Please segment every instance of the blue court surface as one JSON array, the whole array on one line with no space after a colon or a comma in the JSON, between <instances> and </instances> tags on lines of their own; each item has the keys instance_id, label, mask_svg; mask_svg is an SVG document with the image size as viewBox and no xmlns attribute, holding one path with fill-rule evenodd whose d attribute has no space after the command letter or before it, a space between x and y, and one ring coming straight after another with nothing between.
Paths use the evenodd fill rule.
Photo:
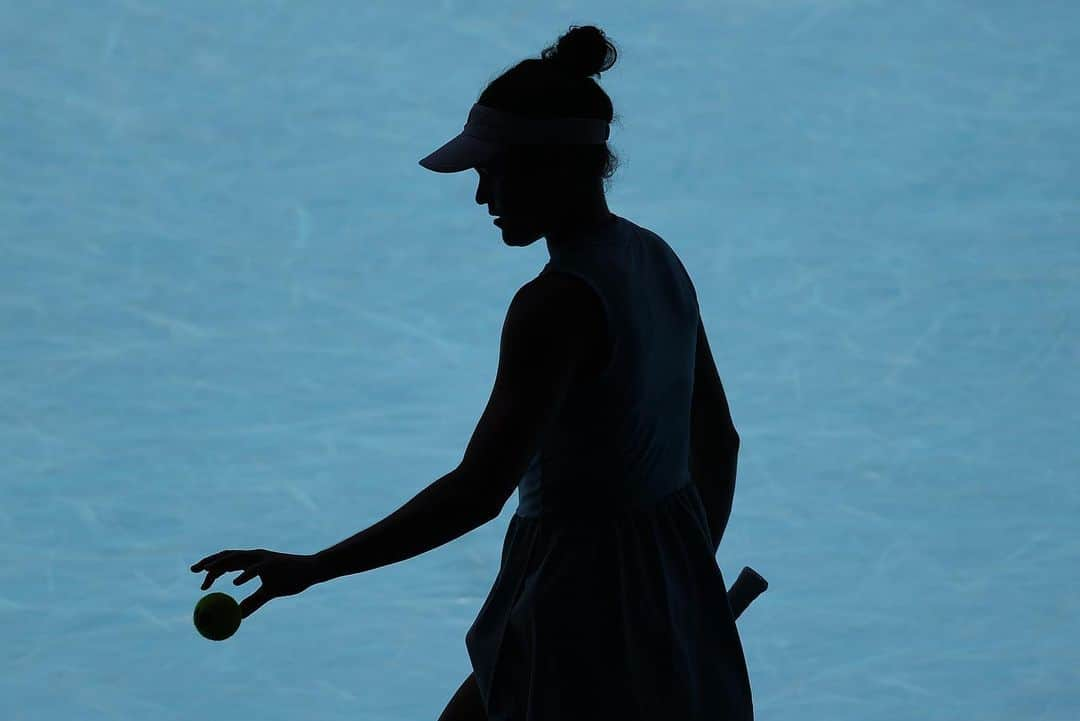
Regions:
<instances>
[{"instance_id":1,"label":"blue court surface","mask_svg":"<svg viewBox=\"0 0 1080 721\"><path fill-rule=\"evenodd\" d=\"M224 643L203 640L191 623L202 577L188 570L200 558L226 548L315 553L384 518L458 463L492 387L505 311L513 294L548 262L545 244L507 248L476 197L477 175L429 173L417 161L460 131L470 107L489 80L553 42L572 25L598 24L619 48L618 63L598 80L616 105L611 142L622 163L607 192L610 210L663 236L689 269L741 442L734 510L717 559L729 583L749 564L771 584L738 621L759 721L1076 721L1080 705L1080 6L1070 2L874 2L857 0L670 2L181 2L68 0L0 4L0 450L6 462L0 473L0 719L7 721L434 721L470 669L463 638L498 572L502 538L518 501L512 497L497 520L424 556L271 601ZM244 599L260 582L234 587L229 573L212 588Z\"/></svg>"}]
</instances>

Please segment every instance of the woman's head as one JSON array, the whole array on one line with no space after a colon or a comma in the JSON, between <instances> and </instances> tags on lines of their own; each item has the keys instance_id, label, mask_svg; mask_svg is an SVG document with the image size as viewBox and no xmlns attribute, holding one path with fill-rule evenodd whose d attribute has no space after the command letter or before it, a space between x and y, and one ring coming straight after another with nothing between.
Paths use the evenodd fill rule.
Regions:
<instances>
[{"instance_id":1,"label":"woman's head","mask_svg":"<svg viewBox=\"0 0 1080 721\"><path fill-rule=\"evenodd\" d=\"M554 44L544 49L540 59L530 58L519 62L490 83L478 98L477 103L504 111L535 118L568 117L596 118L611 123L614 117L612 102L608 95L592 77L610 69L617 60L617 50L600 29L593 26L573 27ZM618 166L618 159L606 144L593 145L526 145L510 146L508 160L536 167L541 171L555 165L577 178L603 181L611 178Z\"/></svg>"},{"instance_id":2,"label":"woman's head","mask_svg":"<svg viewBox=\"0 0 1080 721\"><path fill-rule=\"evenodd\" d=\"M618 167L618 158L606 143L598 144L507 145L487 166L476 169L481 177L476 199L533 240L550 231L607 213L603 198L605 185ZM611 68L617 59L617 50L600 29L593 26L573 27L554 44L544 49L539 59L531 58L519 62L490 83L477 100L478 104L523 116L539 118L565 117L576 118L597 118L609 123L615 118L611 99L592 77Z\"/></svg>"}]
</instances>

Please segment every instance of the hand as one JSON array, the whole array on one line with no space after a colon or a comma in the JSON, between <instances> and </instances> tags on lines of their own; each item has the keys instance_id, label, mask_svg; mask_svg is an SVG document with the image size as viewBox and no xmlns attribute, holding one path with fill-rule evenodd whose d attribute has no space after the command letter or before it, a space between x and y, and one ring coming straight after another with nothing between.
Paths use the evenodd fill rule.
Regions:
<instances>
[{"instance_id":1,"label":"hand","mask_svg":"<svg viewBox=\"0 0 1080 721\"><path fill-rule=\"evenodd\" d=\"M226 572L242 570L242 574L233 581L234 585L240 585L258 575L264 584L240 603L241 617L246 618L271 599L299 594L316 583L315 564L314 556L287 554L259 549L255 550L225 550L204 558L191 567L191 572L208 571L201 590L208 590L215 580Z\"/></svg>"}]
</instances>

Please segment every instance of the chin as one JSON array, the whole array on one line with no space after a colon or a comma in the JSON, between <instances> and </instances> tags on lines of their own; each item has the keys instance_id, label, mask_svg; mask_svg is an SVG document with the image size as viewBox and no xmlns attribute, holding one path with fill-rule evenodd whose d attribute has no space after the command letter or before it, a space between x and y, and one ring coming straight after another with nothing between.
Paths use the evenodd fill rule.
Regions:
<instances>
[{"instance_id":1,"label":"chin","mask_svg":"<svg viewBox=\"0 0 1080 721\"><path fill-rule=\"evenodd\" d=\"M504 234L503 241L506 245L518 247L526 247L536 242L542 236L528 237L515 237L511 235Z\"/></svg>"},{"instance_id":2,"label":"chin","mask_svg":"<svg viewBox=\"0 0 1080 721\"><path fill-rule=\"evenodd\" d=\"M503 242L507 245L519 247L524 247L530 245L543 237L543 232L526 227L518 226L511 224L507 224L500 228L502 236Z\"/></svg>"}]
</instances>

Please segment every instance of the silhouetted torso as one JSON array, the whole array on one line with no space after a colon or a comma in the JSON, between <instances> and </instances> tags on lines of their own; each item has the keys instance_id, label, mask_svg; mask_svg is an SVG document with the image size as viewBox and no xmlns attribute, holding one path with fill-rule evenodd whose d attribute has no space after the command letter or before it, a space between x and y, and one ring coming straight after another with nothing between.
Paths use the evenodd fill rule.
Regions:
<instances>
[{"instance_id":1,"label":"silhouetted torso","mask_svg":"<svg viewBox=\"0 0 1080 721\"><path fill-rule=\"evenodd\" d=\"M728 602L725 583L713 553L705 511L689 473L689 431L698 317L697 297L691 280L672 249L660 236L616 215L612 222L555 251L542 273L561 272L577 276L594 291L603 309L605 334L591 345L589 366L578 379L518 487L518 507L506 532L499 574L465 640L489 721L581 721L597 719L707 721L753 719L750 687L742 648Z\"/></svg>"}]
</instances>

